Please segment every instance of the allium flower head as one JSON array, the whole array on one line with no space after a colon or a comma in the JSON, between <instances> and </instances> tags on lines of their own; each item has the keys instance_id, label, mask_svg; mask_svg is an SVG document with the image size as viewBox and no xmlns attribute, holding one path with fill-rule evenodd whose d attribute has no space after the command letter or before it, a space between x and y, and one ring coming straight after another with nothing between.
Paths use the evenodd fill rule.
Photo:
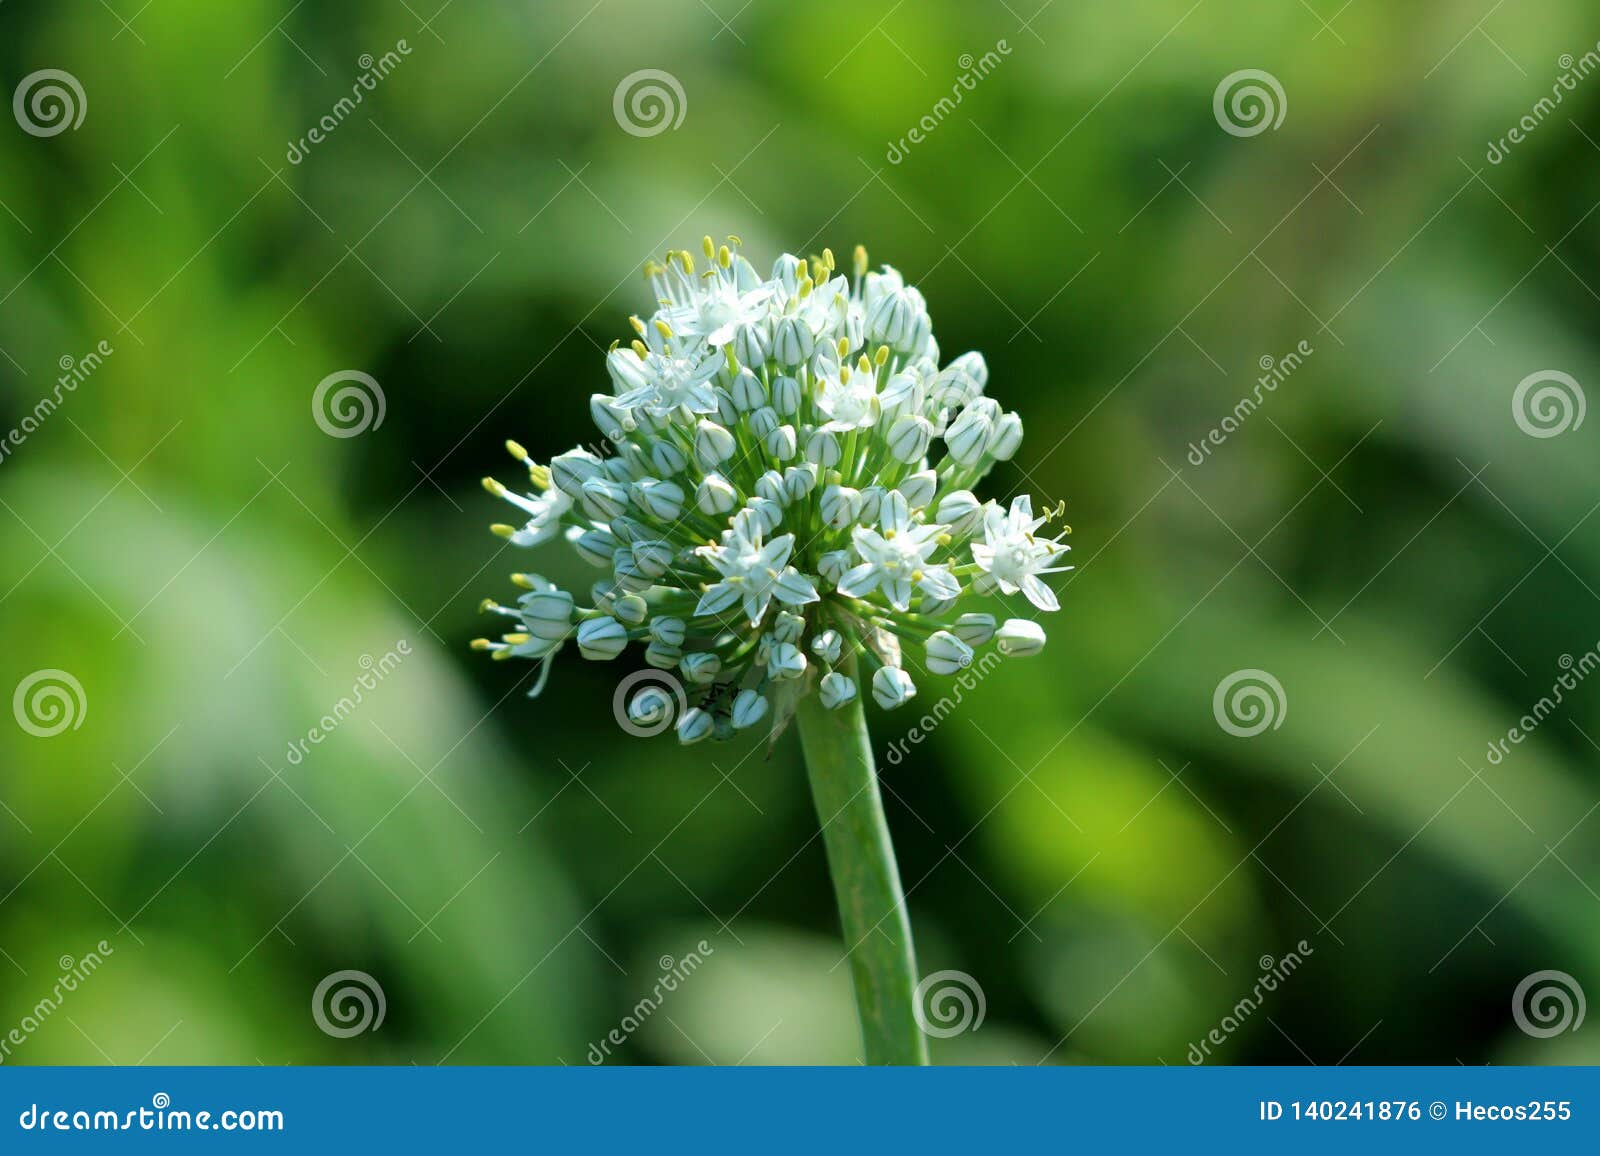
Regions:
<instances>
[{"instance_id":1,"label":"allium flower head","mask_svg":"<svg viewBox=\"0 0 1600 1156\"><path fill-rule=\"evenodd\" d=\"M784 254L763 279L737 249L705 239L705 269L687 251L671 252L644 270L659 307L649 321L631 318L635 339L606 355L613 393L593 395L589 407L607 450L574 449L539 465L514 441L507 448L527 469L529 489L522 493L487 478L484 487L519 510L519 523L492 527L513 545L533 547L560 534L600 575L587 595L569 594L538 575L513 575L523 592L514 607L486 601L483 608L513 620L509 632L473 644L497 658L531 658L543 664L532 694L543 689L554 657L570 639L583 659L611 662L639 642L648 665L673 672L679 695L647 682L624 707L627 723L640 727L672 717L681 742L723 737L759 724L781 729L804 693L837 710L868 693L884 708L898 707L918 694L912 673L950 676L970 664L975 648L991 644L1008 657L1035 653L1043 644L1044 630L1032 619L996 620L968 605L978 596L1021 595L1040 612L1059 608L1045 576L1066 570L1064 532L1046 533L1061 508L1036 517L1027 494L1003 507L973 494L977 483L1021 444L1021 420L986 395L988 372L981 354L967 353L942 366L924 300L893 268L871 273L858 246L851 276L837 272L831 251L809 260Z\"/></svg>"}]
</instances>

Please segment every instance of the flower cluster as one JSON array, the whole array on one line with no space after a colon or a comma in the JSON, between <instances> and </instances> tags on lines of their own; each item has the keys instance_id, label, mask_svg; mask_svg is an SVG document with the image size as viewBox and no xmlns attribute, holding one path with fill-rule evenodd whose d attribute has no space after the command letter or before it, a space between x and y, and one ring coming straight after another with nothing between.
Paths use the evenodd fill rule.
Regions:
<instances>
[{"instance_id":1,"label":"flower cluster","mask_svg":"<svg viewBox=\"0 0 1600 1156\"><path fill-rule=\"evenodd\" d=\"M644 661L678 679L676 690L646 684L624 706L630 729L674 724L685 744L787 719L800 695L814 691L831 710L858 699L857 672L870 670L870 693L886 709L917 694L906 664L939 676L956 673L971 663L975 648L992 643L1005 655L1034 654L1046 637L1036 621L961 610L971 596L1021 594L1041 612L1059 606L1043 576L1058 572L1069 547L1043 530L1061 509L1036 516L1026 494L1005 507L978 499L972 489L994 465L1018 452L1022 421L985 394L988 372L981 354L967 353L942 366L924 300L892 267L869 273L864 249L855 249L852 275L838 273L830 250L810 260L784 254L765 280L737 250L705 239L706 269L684 250L644 269L659 306L651 320L630 319L637 338L606 355L614 393L593 395L590 414L609 446L603 455L578 447L539 465L514 441L507 448L526 467L531 487L525 493L485 478L485 489L519 509L520 524L492 528L516 546L535 546L561 534L582 559L602 571L585 604L537 574L513 575L523 592L514 606L482 605L515 623L498 641L478 639L476 649L542 663L533 694L542 690L556 654L571 640L587 660L615 660L632 641L645 644Z\"/></svg>"}]
</instances>

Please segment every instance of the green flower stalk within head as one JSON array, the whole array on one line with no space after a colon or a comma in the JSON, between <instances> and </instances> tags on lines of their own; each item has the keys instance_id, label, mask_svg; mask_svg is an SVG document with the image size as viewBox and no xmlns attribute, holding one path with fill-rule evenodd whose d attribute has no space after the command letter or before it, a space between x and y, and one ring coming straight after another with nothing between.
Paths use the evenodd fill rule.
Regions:
<instances>
[{"instance_id":1,"label":"green flower stalk within head","mask_svg":"<svg viewBox=\"0 0 1600 1156\"><path fill-rule=\"evenodd\" d=\"M1021 594L1040 612L1059 606L1043 576L1058 572L1069 546L1042 531L1061 509L1036 517L1026 494L1003 508L972 491L993 466L1018 452L1021 419L984 394L989 373L981 355L969 352L942 366L924 300L893 268L869 273L864 249L856 248L852 275L836 273L832 252L808 260L784 254L766 280L733 248L704 239L705 269L686 251L644 269L660 307L649 321L631 318L636 339L606 355L614 393L593 395L590 413L608 445L603 455L578 447L539 465L514 441L507 448L526 467L532 489L521 493L487 478L484 487L521 510L522 523L492 528L515 545L532 547L561 533L581 558L603 572L584 604L540 576L513 576L525 591L514 606L483 605L515 623L500 639L473 643L497 658L531 658L543 665L533 693L541 691L556 653L569 641L590 661L611 661L637 641L649 666L672 671L678 686L642 685L619 715L631 731L661 730L673 717L685 744L757 726L782 727L804 693L837 710L866 692L885 709L902 705L918 692L906 665L937 675L957 674L990 642L1007 655L1034 654L1045 640L1037 622L962 611L971 596Z\"/></svg>"}]
</instances>

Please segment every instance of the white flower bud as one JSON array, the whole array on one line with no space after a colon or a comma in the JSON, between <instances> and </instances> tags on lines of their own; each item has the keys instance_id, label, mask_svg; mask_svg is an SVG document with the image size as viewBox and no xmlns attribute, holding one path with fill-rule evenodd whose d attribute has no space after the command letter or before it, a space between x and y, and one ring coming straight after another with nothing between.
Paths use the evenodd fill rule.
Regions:
<instances>
[{"instance_id":1,"label":"white flower bud","mask_svg":"<svg viewBox=\"0 0 1600 1156\"><path fill-rule=\"evenodd\" d=\"M952 627L953 633L964 642L973 647L985 645L994 637L996 626L996 621L993 615L985 613L967 613L960 616Z\"/></svg>"},{"instance_id":2,"label":"white flower bud","mask_svg":"<svg viewBox=\"0 0 1600 1156\"><path fill-rule=\"evenodd\" d=\"M823 631L814 638L811 644L812 653L822 661L830 665L838 661L842 650L842 636L835 630L829 629Z\"/></svg>"},{"instance_id":3,"label":"white flower bud","mask_svg":"<svg viewBox=\"0 0 1600 1156\"><path fill-rule=\"evenodd\" d=\"M970 490L958 490L946 495L938 504L935 516L938 522L947 525L952 536L958 539L968 537L982 525L984 514L984 506Z\"/></svg>"},{"instance_id":4,"label":"white flower bud","mask_svg":"<svg viewBox=\"0 0 1600 1156\"><path fill-rule=\"evenodd\" d=\"M804 465L790 467L785 470L783 476L783 487L787 502L795 502L803 498L815 488L818 476L818 469L814 464L808 463Z\"/></svg>"},{"instance_id":5,"label":"white flower bud","mask_svg":"<svg viewBox=\"0 0 1600 1156\"><path fill-rule=\"evenodd\" d=\"M764 472L757 480L754 487L756 495L771 502L783 504L786 500L782 473L774 469Z\"/></svg>"},{"instance_id":6,"label":"white flower bud","mask_svg":"<svg viewBox=\"0 0 1600 1156\"><path fill-rule=\"evenodd\" d=\"M802 391L799 381L791 376L781 376L772 381L771 404L778 414L785 416L793 415L798 410L802 395Z\"/></svg>"},{"instance_id":7,"label":"white flower bud","mask_svg":"<svg viewBox=\"0 0 1600 1156\"><path fill-rule=\"evenodd\" d=\"M607 370L618 392L623 393L644 388L652 384L653 376L650 366L631 348L617 348L607 354Z\"/></svg>"},{"instance_id":8,"label":"white flower bud","mask_svg":"<svg viewBox=\"0 0 1600 1156\"><path fill-rule=\"evenodd\" d=\"M830 672L821 679L819 687L819 698L825 709L837 710L855 699L858 693L857 684L853 679L839 672Z\"/></svg>"},{"instance_id":9,"label":"white flower bud","mask_svg":"<svg viewBox=\"0 0 1600 1156\"><path fill-rule=\"evenodd\" d=\"M1023 619L1009 619L999 629L995 637L996 646L1000 653L1010 657L1032 656L1042 650L1046 640L1045 630L1035 621Z\"/></svg>"},{"instance_id":10,"label":"white flower bud","mask_svg":"<svg viewBox=\"0 0 1600 1156\"><path fill-rule=\"evenodd\" d=\"M624 438L626 430L633 425L626 412L615 405L615 396L596 393L590 397L591 418L603 435L615 442Z\"/></svg>"},{"instance_id":11,"label":"white flower bud","mask_svg":"<svg viewBox=\"0 0 1600 1156\"><path fill-rule=\"evenodd\" d=\"M648 605L644 599L637 594L629 594L614 601L612 614L626 625L635 626L642 624L648 616Z\"/></svg>"},{"instance_id":12,"label":"white flower bud","mask_svg":"<svg viewBox=\"0 0 1600 1156\"><path fill-rule=\"evenodd\" d=\"M933 430L932 424L924 417L913 415L904 415L895 420L887 435L889 451L896 460L906 464L914 464L924 458L930 444Z\"/></svg>"},{"instance_id":13,"label":"white flower bud","mask_svg":"<svg viewBox=\"0 0 1600 1156\"><path fill-rule=\"evenodd\" d=\"M585 449L575 448L555 457L550 464L552 479L557 488L571 497L579 498L584 481L601 473L601 459Z\"/></svg>"},{"instance_id":14,"label":"white flower bud","mask_svg":"<svg viewBox=\"0 0 1600 1156\"><path fill-rule=\"evenodd\" d=\"M775 360L786 366L799 366L806 362L815 347L815 339L808 325L799 317L789 316L781 319L776 323L773 340L773 355Z\"/></svg>"},{"instance_id":15,"label":"white flower bud","mask_svg":"<svg viewBox=\"0 0 1600 1156\"><path fill-rule=\"evenodd\" d=\"M683 471L687 465L687 459L683 452L674 444L664 441L658 441L650 448L650 465L658 475L673 476Z\"/></svg>"},{"instance_id":16,"label":"white flower bud","mask_svg":"<svg viewBox=\"0 0 1600 1156\"><path fill-rule=\"evenodd\" d=\"M679 665L683 675L688 682L695 685L709 685L720 671L722 663L718 655L707 652L695 652L684 656Z\"/></svg>"},{"instance_id":17,"label":"white flower bud","mask_svg":"<svg viewBox=\"0 0 1600 1156\"><path fill-rule=\"evenodd\" d=\"M761 721L769 713L769 704L767 699L754 689L740 690L734 701L731 713L732 725L737 730L747 729Z\"/></svg>"},{"instance_id":18,"label":"white flower bud","mask_svg":"<svg viewBox=\"0 0 1600 1156\"><path fill-rule=\"evenodd\" d=\"M768 660L768 674L775 681L783 681L802 677L809 663L803 653L791 643L778 642L773 645Z\"/></svg>"},{"instance_id":19,"label":"white flower bud","mask_svg":"<svg viewBox=\"0 0 1600 1156\"><path fill-rule=\"evenodd\" d=\"M528 633L548 641L559 641L571 633L571 617L573 609L573 599L570 593L559 590L528 591L518 601L521 618Z\"/></svg>"},{"instance_id":20,"label":"white flower bud","mask_svg":"<svg viewBox=\"0 0 1600 1156\"><path fill-rule=\"evenodd\" d=\"M669 570L672 564L674 553L670 544L661 540L643 540L632 545L633 564L640 574L651 579L659 579Z\"/></svg>"},{"instance_id":21,"label":"white flower bud","mask_svg":"<svg viewBox=\"0 0 1600 1156\"><path fill-rule=\"evenodd\" d=\"M582 559L592 565L602 567L610 567L618 545L616 537L609 530L590 529L581 533L572 541L575 549Z\"/></svg>"},{"instance_id":22,"label":"white flower bud","mask_svg":"<svg viewBox=\"0 0 1600 1156\"><path fill-rule=\"evenodd\" d=\"M718 474L708 474L699 484L696 491L696 506L702 513L712 516L726 515L738 505L739 495L732 485Z\"/></svg>"},{"instance_id":23,"label":"white flower bud","mask_svg":"<svg viewBox=\"0 0 1600 1156\"><path fill-rule=\"evenodd\" d=\"M608 522L627 508L628 488L614 481L597 476L584 481L580 489L580 505L588 516L597 521Z\"/></svg>"},{"instance_id":24,"label":"white flower bud","mask_svg":"<svg viewBox=\"0 0 1600 1156\"><path fill-rule=\"evenodd\" d=\"M756 524L760 526L764 534L771 534L782 522L783 512L781 504L761 496L756 496L749 499L744 512L749 514Z\"/></svg>"},{"instance_id":25,"label":"white flower bud","mask_svg":"<svg viewBox=\"0 0 1600 1156\"><path fill-rule=\"evenodd\" d=\"M730 390L730 394L736 408L745 413L753 412L767 404L766 388L757 376L748 369L742 369L734 377ZM746 364L761 364L758 362L746 362Z\"/></svg>"},{"instance_id":26,"label":"white flower bud","mask_svg":"<svg viewBox=\"0 0 1600 1156\"><path fill-rule=\"evenodd\" d=\"M859 519L861 523L867 525L876 524L880 519L882 511L882 501L887 492L883 486L877 485L872 485L861 489L860 500Z\"/></svg>"},{"instance_id":27,"label":"white flower bud","mask_svg":"<svg viewBox=\"0 0 1600 1156\"><path fill-rule=\"evenodd\" d=\"M747 420L748 427L757 438L764 440L780 427L781 420L776 411L770 406L764 406L753 412Z\"/></svg>"},{"instance_id":28,"label":"white flower bud","mask_svg":"<svg viewBox=\"0 0 1600 1156\"><path fill-rule=\"evenodd\" d=\"M806 444L805 451L807 460L826 468L831 468L837 465L841 457L841 451L837 437L832 432L819 432L811 434Z\"/></svg>"},{"instance_id":29,"label":"white flower bud","mask_svg":"<svg viewBox=\"0 0 1600 1156\"><path fill-rule=\"evenodd\" d=\"M682 659L683 655L680 646L659 642L652 642L646 647L645 658L647 664L658 669L671 670L675 668Z\"/></svg>"},{"instance_id":30,"label":"white flower bud","mask_svg":"<svg viewBox=\"0 0 1600 1156\"><path fill-rule=\"evenodd\" d=\"M687 746L701 741L710 735L714 727L713 717L700 707L692 707L684 713L677 723L676 730L680 743Z\"/></svg>"},{"instance_id":31,"label":"white flower bud","mask_svg":"<svg viewBox=\"0 0 1600 1156\"><path fill-rule=\"evenodd\" d=\"M736 359L743 365L752 366L764 365L770 356L772 347L771 328L767 322L763 321L753 324L741 325L734 334L733 346Z\"/></svg>"},{"instance_id":32,"label":"white flower bud","mask_svg":"<svg viewBox=\"0 0 1600 1156\"><path fill-rule=\"evenodd\" d=\"M904 498L911 509L920 510L926 508L932 500L937 489L938 481L936 472L932 470L925 470L912 475L898 485L897 490Z\"/></svg>"},{"instance_id":33,"label":"white flower bud","mask_svg":"<svg viewBox=\"0 0 1600 1156\"><path fill-rule=\"evenodd\" d=\"M1007 461L1012 459L1020 447L1023 436L1023 427L1020 415L1014 412L1003 414L995 424L987 452L999 461Z\"/></svg>"},{"instance_id":34,"label":"white flower bud","mask_svg":"<svg viewBox=\"0 0 1600 1156\"><path fill-rule=\"evenodd\" d=\"M891 428L902 416L915 416L920 414L924 404L925 392L918 378L911 373L902 372L892 375L879 395L880 413L879 428Z\"/></svg>"},{"instance_id":35,"label":"white flower bud","mask_svg":"<svg viewBox=\"0 0 1600 1156\"><path fill-rule=\"evenodd\" d=\"M801 637L804 626L804 619L800 616L785 612L780 612L775 618L772 632L775 642L798 643Z\"/></svg>"},{"instance_id":36,"label":"white flower bud","mask_svg":"<svg viewBox=\"0 0 1600 1156\"><path fill-rule=\"evenodd\" d=\"M736 442L731 432L719 424L706 420L702 420L697 424L695 436L695 450L697 458L706 469L714 468L733 456L736 450Z\"/></svg>"},{"instance_id":37,"label":"white flower bud","mask_svg":"<svg viewBox=\"0 0 1600 1156\"><path fill-rule=\"evenodd\" d=\"M785 424L774 429L766 438L765 447L769 455L779 461L788 461L795 457L797 450L797 437L795 429L792 425Z\"/></svg>"},{"instance_id":38,"label":"white flower bud","mask_svg":"<svg viewBox=\"0 0 1600 1156\"><path fill-rule=\"evenodd\" d=\"M977 408L970 406L962 410L945 434L945 440L951 457L960 464L968 466L974 465L982 458L992 431L992 424L987 415Z\"/></svg>"},{"instance_id":39,"label":"white flower bud","mask_svg":"<svg viewBox=\"0 0 1600 1156\"><path fill-rule=\"evenodd\" d=\"M973 655L973 649L953 633L941 630L930 636L925 647L926 664L929 671L938 675L949 675L957 673L970 665Z\"/></svg>"},{"instance_id":40,"label":"white flower bud","mask_svg":"<svg viewBox=\"0 0 1600 1156\"><path fill-rule=\"evenodd\" d=\"M649 633L653 640L670 646L681 647L686 634L686 624L682 618L668 616L654 618L649 627Z\"/></svg>"},{"instance_id":41,"label":"white flower bud","mask_svg":"<svg viewBox=\"0 0 1600 1156\"><path fill-rule=\"evenodd\" d=\"M633 487L633 498L640 508L661 521L674 522L681 516L685 494L682 488L673 482L647 478L635 483Z\"/></svg>"},{"instance_id":42,"label":"white flower bud","mask_svg":"<svg viewBox=\"0 0 1600 1156\"><path fill-rule=\"evenodd\" d=\"M585 659L601 661L614 659L625 649L628 639L627 628L615 618L601 617L582 622L578 627L577 640L580 652Z\"/></svg>"},{"instance_id":43,"label":"white flower bud","mask_svg":"<svg viewBox=\"0 0 1600 1156\"><path fill-rule=\"evenodd\" d=\"M886 666L878 669L873 676L872 681L873 698L880 707L886 710L897 708L916 695L916 688L909 675L902 669Z\"/></svg>"},{"instance_id":44,"label":"white flower bud","mask_svg":"<svg viewBox=\"0 0 1600 1156\"><path fill-rule=\"evenodd\" d=\"M856 524L860 516L861 504L861 492L850 487L831 484L824 488L820 501L820 513L825 524L836 530L846 529Z\"/></svg>"}]
</instances>

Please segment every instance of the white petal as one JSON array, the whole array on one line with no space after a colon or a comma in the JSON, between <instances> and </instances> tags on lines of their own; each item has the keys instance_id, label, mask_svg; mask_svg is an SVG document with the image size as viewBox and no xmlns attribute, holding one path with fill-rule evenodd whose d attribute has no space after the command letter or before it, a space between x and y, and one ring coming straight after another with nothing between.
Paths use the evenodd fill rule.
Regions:
<instances>
[{"instance_id":1,"label":"white petal","mask_svg":"<svg viewBox=\"0 0 1600 1156\"><path fill-rule=\"evenodd\" d=\"M864 597L878 587L881 575L876 566L871 563L864 563L849 570L837 584L838 592L849 597Z\"/></svg>"},{"instance_id":2,"label":"white petal","mask_svg":"<svg viewBox=\"0 0 1600 1156\"><path fill-rule=\"evenodd\" d=\"M1044 611L1055 611L1059 609L1059 603L1055 592L1035 575L1029 575L1023 579L1021 587L1024 593L1032 604Z\"/></svg>"}]
</instances>

